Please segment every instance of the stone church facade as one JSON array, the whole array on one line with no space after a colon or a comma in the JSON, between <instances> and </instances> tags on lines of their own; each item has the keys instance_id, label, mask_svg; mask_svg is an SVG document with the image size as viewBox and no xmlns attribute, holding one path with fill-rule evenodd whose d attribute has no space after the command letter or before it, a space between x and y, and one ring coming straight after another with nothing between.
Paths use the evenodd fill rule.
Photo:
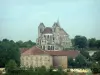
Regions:
<instances>
[{"instance_id":1,"label":"stone church facade","mask_svg":"<svg viewBox=\"0 0 100 75\"><path fill-rule=\"evenodd\" d=\"M62 29L59 23L59 21L58 21L54 23L52 27L47 27L42 23L41 22L39 26L38 27L38 37L36 41L37 42L37 46L44 50L62 50L67 48L71 48L72 46L72 44L68 34L67 34L63 28Z\"/></svg>"}]
</instances>

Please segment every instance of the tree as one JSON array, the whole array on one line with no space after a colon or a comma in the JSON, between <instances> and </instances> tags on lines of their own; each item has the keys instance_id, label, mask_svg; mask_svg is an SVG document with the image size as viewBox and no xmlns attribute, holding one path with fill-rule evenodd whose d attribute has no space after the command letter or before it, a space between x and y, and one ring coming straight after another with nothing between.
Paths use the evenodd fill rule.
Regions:
<instances>
[{"instance_id":1,"label":"tree","mask_svg":"<svg viewBox=\"0 0 100 75\"><path fill-rule=\"evenodd\" d=\"M96 46L99 50L100 48L100 40L97 40L96 42Z\"/></svg>"},{"instance_id":2,"label":"tree","mask_svg":"<svg viewBox=\"0 0 100 75\"><path fill-rule=\"evenodd\" d=\"M74 46L78 48L86 48L87 46L87 38L84 36L75 36L74 41Z\"/></svg>"},{"instance_id":3,"label":"tree","mask_svg":"<svg viewBox=\"0 0 100 75\"><path fill-rule=\"evenodd\" d=\"M7 72L11 72L13 70L17 68L17 65L15 61L14 60L10 60L5 67Z\"/></svg>"},{"instance_id":4,"label":"tree","mask_svg":"<svg viewBox=\"0 0 100 75\"><path fill-rule=\"evenodd\" d=\"M98 63L93 62L91 66L91 69L94 74L100 73L100 64Z\"/></svg>"},{"instance_id":5,"label":"tree","mask_svg":"<svg viewBox=\"0 0 100 75\"><path fill-rule=\"evenodd\" d=\"M77 67L81 68L86 67L86 62L84 56L80 54L81 55L78 55L75 59L76 64L77 62Z\"/></svg>"},{"instance_id":6,"label":"tree","mask_svg":"<svg viewBox=\"0 0 100 75\"><path fill-rule=\"evenodd\" d=\"M17 41L16 43L19 48L31 48L31 47L36 45L36 43L31 41L32 40L26 41L24 42L20 40L21 41Z\"/></svg>"},{"instance_id":7,"label":"tree","mask_svg":"<svg viewBox=\"0 0 100 75\"><path fill-rule=\"evenodd\" d=\"M91 58L88 51L82 50L80 50L80 53L85 57L87 57L85 58L91 60Z\"/></svg>"},{"instance_id":8,"label":"tree","mask_svg":"<svg viewBox=\"0 0 100 75\"><path fill-rule=\"evenodd\" d=\"M95 52L93 56L92 56L95 61L100 61L100 51L96 51L98 52Z\"/></svg>"},{"instance_id":9,"label":"tree","mask_svg":"<svg viewBox=\"0 0 100 75\"><path fill-rule=\"evenodd\" d=\"M96 39L94 38L92 38L88 40L88 44L89 48L95 48L96 46Z\"/></svg>"},{"instance_id":10,"label":"tree","mask_svg":"<svg viewBox=\"0 0 100 75\"><path fill-rule=\"evenodd\" d=\"M23 41L19 40L21 41L17 41L16 44L19 48L22 48L23 46Z\"/></svg>"},{"instance_id":11,"label":"tree","mask_svg":"<svg viewBox=\"0 0 100 75\"><path fill-rule=\"evenodd\" d=\"M35 45L37 44L35 43L30 40L23 43L24 48L25 47L30 48Z\"/></svg>"},{"instance_id":12,"label":"tree","mask_svg":"<svg viewBox=\"0 0 100 75\"><path fill-rule=\"evenodd\" d=\"M76 63L75 65L75 59L74 59L70 57L68 59L68 66L69 68L72 67L70 68L75 67Z\"/></svg>"},{"instance_id":13,"label":"tree","mask_svg":"<svg viewBox=\"0 0 100 75\"><path fill-rule=\"evenodd\" d=\"M6 39L3 39L0 44L0 67L5 67L5 64L7 64L7 62L11 59L15 60L18 65L20 64L20 53L19 49L15 43L14 41Z\"/></svg>"}]
</instances>

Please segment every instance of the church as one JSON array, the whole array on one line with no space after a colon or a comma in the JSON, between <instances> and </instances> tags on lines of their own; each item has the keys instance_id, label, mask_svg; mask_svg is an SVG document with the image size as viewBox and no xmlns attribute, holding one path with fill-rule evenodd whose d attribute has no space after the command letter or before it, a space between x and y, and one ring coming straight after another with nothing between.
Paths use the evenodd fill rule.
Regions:
<instances>
[{"instance_id":1,"label":"church","mask_svg":"<svg viewBox=\"0 0 100 75\"><path fill-rule=\"evenodd\" d=\"M63 50L67 48L71 48L72 46L71 39L69 37L68 33L66 32L65 31L63 28L61 28L59 21L58 19L58 21L54 23L52 27L47 27L43 24L45 23L40 23L40 25L38 27L38 37L36 41L38 47L44 50Z\"/></svg>"},{"instance_id":2,"label":"church","mask_svg":"<svg viewBox=\"0 0 100 75\"><path fill-rule=\"evenodd\" d=\"M68 66L68 58L70 57L74 59L76 57L80 54L80 52L76 50L64 50L62 49L71 48L72 46L72 44L70 39L68 33L67 34L63 28L62 29L59 23L59 21L58 21L54 23L52 27L44 27L46 26L42 23L40 23L40 25L38 27L38 37L36 41L37 45L30 48L22 48L20 49L21 53L20 51L21 55L20 59L21 61L21 67L38 67L45 66L46 68L50 68L50 66L52 66L56 68L58 68L60 66L64 69L66 69Z\"/></svg>"}]
</instances>

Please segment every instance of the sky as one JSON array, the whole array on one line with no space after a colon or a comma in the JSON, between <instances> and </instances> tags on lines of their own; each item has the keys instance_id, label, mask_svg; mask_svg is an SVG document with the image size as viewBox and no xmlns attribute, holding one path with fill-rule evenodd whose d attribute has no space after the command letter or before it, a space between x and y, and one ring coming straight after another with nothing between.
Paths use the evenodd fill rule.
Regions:
<instances>
[{"instance_id":1,"label":"sky","mask_svg":"<svg viewBox=\"0 0 100 75\"><path fill-rule=\"evenodd\" d=\"M52 27L53 23L57 21L59 18L60 25L70 36L70 38L74 38L76 35L80 35L85 36L88 38L93 38L100 39L100 0L0 0L0 40L6 38L10 40L19 41L19 40L26 41L31 40L35 42L37 37L38 37L38 27L40 23L41 22L42 22L48 27Z\"/></svg>"}]
</instances>

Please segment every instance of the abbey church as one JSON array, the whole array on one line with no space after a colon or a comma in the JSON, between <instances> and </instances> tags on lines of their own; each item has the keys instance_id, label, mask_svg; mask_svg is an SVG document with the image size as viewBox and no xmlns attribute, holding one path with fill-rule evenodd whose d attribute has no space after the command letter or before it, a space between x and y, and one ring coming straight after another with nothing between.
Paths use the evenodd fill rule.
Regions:
<instances>
[{"instance_id":1,"label":"abbey church","mask_svg":"<svg viewBox=\"0 0 100 75\"><path fill-rule=\"evenodd\" d=\"M41 22L38 28L38 37L36 41L37 41L37 47L38 45L41 49L46 50L62 50L67 48L71 48L72 46L71 40L70 39L68 33L67 34L63 28L62 29L59 23L59 19L58 21L54 23L52 27L47 27L42 23Z\"/></svg>"},{"instance_id":2,"label":"abbey church","mask_svg":"<svg viewBox=\"0 0 100 75\"><path fill-rule=\"evenodd\" d=\"M30 48L22 48L20 49L21 53L21 58L20 56L21 63L21 67L38 67L45 66L46 68L50 68L50 66L52 66L56 68L58 68L60 66L64 69L66 69L68 66L68 58L70 57L74 59L76 57L80 54L80 52L76 50L64 50L62 49L71 48L72 46L72 44L70 39L68 33L65 32L63 28L62 29L59 23L59 21L58 21L54 23L52 27L44 27L46 26L42 23L41 22L38 28L38 37L36 41L37 45Z\"/></svg>"}]
</instances>

